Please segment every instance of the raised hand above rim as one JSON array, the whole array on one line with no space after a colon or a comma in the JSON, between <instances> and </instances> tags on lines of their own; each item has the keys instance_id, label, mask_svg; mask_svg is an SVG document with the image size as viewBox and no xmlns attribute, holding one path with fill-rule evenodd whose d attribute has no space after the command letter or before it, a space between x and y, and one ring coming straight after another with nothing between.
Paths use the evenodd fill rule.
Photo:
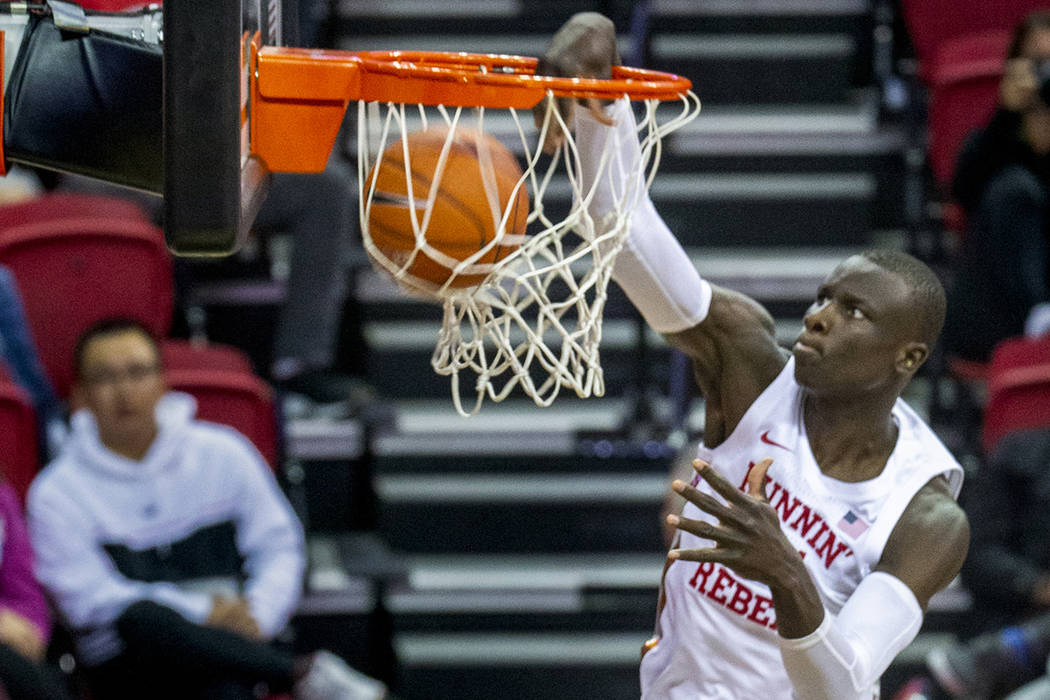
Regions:
<instances>
[{"instance_id":1,"label":"raised hand above rim","mask_svg":"<svg viewBox=\"0 0 1050 700\"><path fill-rule=\"evenodd\" d=\"M612 74L612 66L621 64L617 43L615 26L610 19L596 12L582 12L574 15L556 32L543 56L539 58L535 74L553 76L610 79ZM547 132L543 147L544 152L553 152L564 142L565 136L558 123L552 122ZM597 121L611 126L612 120L603 113L601 100L593 98L579 101L590 110ZM567 124L572 119L574 100L570 98L555 98L555 107ZM550 100L543 100L533 108L534 119L537 127L542 128Z\"/></svg>"}]
</instances>

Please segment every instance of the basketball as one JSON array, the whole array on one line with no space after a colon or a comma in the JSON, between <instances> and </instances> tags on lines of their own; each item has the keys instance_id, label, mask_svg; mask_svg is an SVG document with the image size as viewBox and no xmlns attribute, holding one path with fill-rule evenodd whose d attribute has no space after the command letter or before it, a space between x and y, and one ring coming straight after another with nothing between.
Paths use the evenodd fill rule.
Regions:
<instances>
[{"instance_id":1,"label":"basketball","mask_svg":"<svg viewBox=\"0 0 1050 700\"><path fill-rule=\"evenodd\" d=\"M404 266L417 246L412 219L412 205L421 227L426 220L424 235L429 248L421 249L409 266L398 275L399 281L414 287L407 275L439 287L448 283L448 287L465 288L480 284L493 267L519 247L525 232L529 206L529 198L524 184L514 190L523 173L515 157L495 138L473 130L457 129L441 173L437 172L440 157L448 135L448 130L441 126L407 135L408 169L405 165L404 141L397 141L385 149L381 159L368 176L366 192L374 185L375 190L368 213L368 231L375 248L398 267ZM484 249L483 253L460 273L454 272L453 267ZM426 204L437 181L433 207L427 220ZM500 222L508 208L506 228L500 232ZM411 201L408 190L408 175L412 183Z\"/></svg>"}]
</instances>

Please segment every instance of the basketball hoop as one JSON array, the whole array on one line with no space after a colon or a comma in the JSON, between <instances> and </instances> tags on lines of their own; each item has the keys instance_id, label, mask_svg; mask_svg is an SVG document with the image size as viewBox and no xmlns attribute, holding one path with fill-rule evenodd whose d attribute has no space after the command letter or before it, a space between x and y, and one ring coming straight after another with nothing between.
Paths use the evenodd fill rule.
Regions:
<instances>
[{"instance_id":1,"label":"basketball hoop","mask_svg":"<svg viewBox=\"0 0 1050 700\"><path fill-rule=\"evenodd\" d=\"M339 100L358 100L357 141L363 243L375 266L385 271L410 294L443 304L443 321L431 363L436 373L450 377L454 408L465 417L477 413L486 397L498 403L519 387L540 406L549 406L564 388L583 398L605 394L599 355L602 315L613 265L628 230L634 203L649 188L660 160L662 139L697 116L700 106L688 80L672 74L615 66L610 80L535 76L537 59L502 55L428 52L322 52L264 47L258 51L258 77L252 117L273 126L253 130L253 149L275 170L282 170L280 158L302 158L305 151L286 141L296 130L275 125L296 115L271 116L293 99L306 101L302 91L308 85L335 107ZM516 211L493 212L498 235L465 261L452 259L426 241L426 223L434 206L434 197L413 198L409 148L404 149L405 190L411 207L416 248L409 256L385 254L374 242L368 221L377 199L372 173L389 149L415 133L436 127L447 136L443 159L457 134L492 134L502 126L504 144L523 154L523 172L515 187L527 189L529 206L525 240L517 235L513 252L484 267L487 275L474 287L435 284L410 273L416 255L425 255L458 273L482 268L474 263L502 238ZM635 104L640 153L637 162L624 163L610 146L586 186L579 149L553 98L628 100ZM541 148L550 130L559 128L566 138L553 156L545 156ZM602 220L596 221L587 210L596 195L606 201L613 193ZM555 190L572 195L568 212L555 212ZM546 100L538 135L531 109ZM473 386L464 386L460 374L472 376ZM315 71L312 77L303 77L302 68Z\"/></svg>"}]
</instances>

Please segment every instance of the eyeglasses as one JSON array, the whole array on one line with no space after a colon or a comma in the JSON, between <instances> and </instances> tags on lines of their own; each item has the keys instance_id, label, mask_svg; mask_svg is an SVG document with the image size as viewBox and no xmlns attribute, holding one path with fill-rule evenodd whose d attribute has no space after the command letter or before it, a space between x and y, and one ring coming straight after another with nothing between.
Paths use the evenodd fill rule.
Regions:
<instances>
[{"instance_id":1,"label":"eyeglasses","mask_svg":"<svg viewBox=\"0 0 1050 700\"><path fill-rule=\"evenodd\" d=\"M109 368L94 370L86 373L81 377L84 383L96 386L106 386L115 385L124 380L134 383L138 383L157 374L160 368L156 362L149 364L132 364L121 370Z\"/></svg>"}]
</instances>

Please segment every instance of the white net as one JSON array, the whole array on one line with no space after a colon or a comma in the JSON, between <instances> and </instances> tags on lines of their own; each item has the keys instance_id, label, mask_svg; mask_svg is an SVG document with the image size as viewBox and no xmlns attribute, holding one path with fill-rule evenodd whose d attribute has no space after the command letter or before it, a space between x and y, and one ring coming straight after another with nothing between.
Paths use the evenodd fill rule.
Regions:
<instances>
[{"instance_id":1,"label":"white net","mask_svg":"<svg viewBox=\"0 0 1050 700\"><path fill-rule=\"evenodd\" d=\"M374 265L389 274L407 293L443 304L443 319L431 364L436 373L450 377L454 408L465 417L479 412L485 398L499 402L519 389L541 406L549 406L564 388L583 398L605 394L599 353L604 305L613 264L629 229L630 214L639 195L649 187L659 164L663 138L695 117L701 105L690 92L679 103L635 102L640 156L625 163L614 146L583 158L574 136L550 98L540 128L535 128L532 112L360 102L358 118L358 159L363 243ZM442 182L469 177L452 155L455 140L469 140L476 152L480 181L491 209L490 235L461 256L440 240L431 223ZM413 175L411 133L436 133L443 139L436 165L429 163L427 173ZM381 211L393 201L404 208L407 245L393 247L380 233ZM523 173L510 185L496 178L499 149L479 134L494 136L519 155ZM405 178L394 196L375 173L394 157L404 160L395 170ZM541 147L549 131L560 129L566 137L553 156L544 154ZM527 194L528 214L521 212L522 189ZM602 212L599 221L591 214L596 208Z\"/></svg>"}]
</instances>

